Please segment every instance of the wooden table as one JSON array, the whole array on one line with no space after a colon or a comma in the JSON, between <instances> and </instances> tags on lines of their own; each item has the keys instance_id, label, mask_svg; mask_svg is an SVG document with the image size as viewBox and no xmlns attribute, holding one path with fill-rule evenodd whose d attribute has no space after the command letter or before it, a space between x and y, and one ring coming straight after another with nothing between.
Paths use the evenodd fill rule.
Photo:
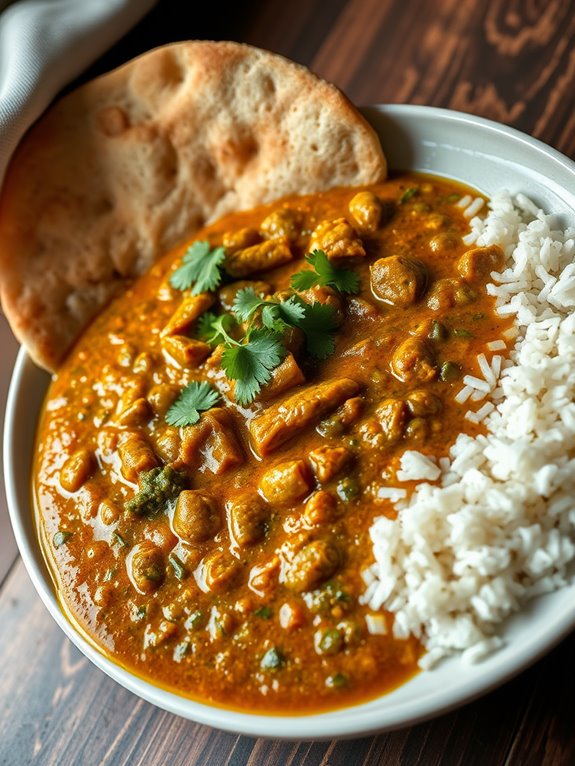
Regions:
<instances>
[{"instance_id":1,"label":"wooden table","mask_svg":"<svg viewBox=\"0 0 575 766\"><path fill-rule=\"evenodd\" d=\"M479 764L575 764L575 636L570 637L538 664L502 688L460 710L412 728L362 740L288 744L233 736L189 723L157 709L126 692L85 660L56 627L35 593L7 531L4 506L0 511L0 766L21 766L29 763L83 766L200 764L322 766L353 766L357 764ZM575 3L564 0L525 2L518 0L250 0L246 2L202 4L201 17L187 16L181 0L165 0L124 40L92 68L86 77L107 69L154 45L186 38L235 39L275 50L307 65L345 90L355 103L404 102L449 107L492 118L524 130L573 157L575 153ZM3 368L7 369L13 349L0 327L0 349Z\"/></svg>"}]
</instances>

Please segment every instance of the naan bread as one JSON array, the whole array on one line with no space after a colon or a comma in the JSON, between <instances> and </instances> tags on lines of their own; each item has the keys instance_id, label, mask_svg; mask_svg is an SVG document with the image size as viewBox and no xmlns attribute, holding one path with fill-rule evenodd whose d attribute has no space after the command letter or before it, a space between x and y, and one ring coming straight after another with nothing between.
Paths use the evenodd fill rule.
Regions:
<instances>
[{"instance_id":1,"label":"naan bread","mask_svg":"<svg viewBox=\"0 0 575 766\"><path fill-rule=\"evenodd\" d=\"M385 179L386 163L376 134L341 92L300 66L272 53L240 44L225 42L186 42L156 49L62 97L27 134L11 161L0 200L0 291L2 306L16 335L39 365L54 370L84 326L129 278L143 273L160 256L204 225L228 212L243 209L292 193L310 193L335 186L367 184Z\"/></svg>"}]
</instances>

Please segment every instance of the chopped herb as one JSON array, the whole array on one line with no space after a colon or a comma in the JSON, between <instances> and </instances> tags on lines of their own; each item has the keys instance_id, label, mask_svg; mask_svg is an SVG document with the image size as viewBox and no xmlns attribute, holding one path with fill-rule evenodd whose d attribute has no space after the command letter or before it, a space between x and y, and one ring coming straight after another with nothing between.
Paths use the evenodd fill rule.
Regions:
<instances>
[{"instance_id":1,"label":"chopped herb","mask_svg":"<svg viewBox=\"0 0 575 766\"><path fill-rule=\"evenodd\" d=\"M176 471L170 465L163 468L157 467L140 474L139 479L139 489L135 496L124 503L124 508L127 512L153 517L165 509L168 503L176 499L180 492L188 487L188 479L185 473Z\"/></svg>"},{"instance_id":2,"label":"chopped herb","mask_svg":"<svg viewBox=\"0 0 575 766\"><path fill-rule=\"evenodd\" d=\"M481 320L485 318L485 314L483 312L480 312L473 314L472 319L476 321Z\"/></svg>"},{"instance_id":3,"label":"chopped herb","mask_svg":"<svg viewBox=\"0 0 575 766\"><path fill-rule=\"evenodd\" d=\"M125 548L128 543L127 543L119 532L112 532L112 540L114 541L114 545L119 545L121 549L122 548Z\"/></svg>"},{"instance_id":4,"label":"chopped herb","mask_svg":"<svg viewBox=\"0 0 575 766\"><path fill-rule=\"evenodd\" d=\"M293 275L290 282L292 288L296 290L306 290L315 286L329 286L343 293L358 294L360 285L359 275L352 270L333 266L323 250L315 250L304 259L312 266L314 270L303 270Z\"/></svg>"},{"instance_id":5,"label":"chopped herb","mask_svg":"<svg viewBox=\"0 0 575 766\"><path fill-rule=\"evenodd\" d=\"M258 609L254 612L255 616L259 617L259 618L267 620L271 618L272 614L272 609L268 606L264 605Z\"/></svg>"},{"instance_id":6,"label":"chopped herb","mask_svg":"<svg viewBox=\"0 0 575 766\"><path fill-rule=\"evenodd\" d=\"M238 403L245 405L251 403L260 390L270 379L272 372L281 362L285 356L286 351L278 335L267 330L255 329L247 337L247 342L241 344L236 342L226 348L222 356L221 364L228 378L236 381L235 392L235 398Z\"/></svg>"},{"instance_id":7,"label":"chopped herb","mask_svg":"<svg viewBox=\"0 0 575 766\"><path fill-rule=\"evenodd\" d=\"M257 295L254 289L250 287L238 291L233 304L233 312L240 322L248 322L257 310L261 308L261 320L264 327L275 332L281 332L288 326L296 326L304 317L305 313L304 302L293 296L284 301L276 301L263 299Z\"/></svg>"},{"instance_id":8,"label":"chopped herb","mask_svg":"<svg viewBox=\"0 0 575 766\"><path fill-rule=\"evenodd\" d=\"M333 334L337 326L335 311L333 306L322 304L318 302L311 304L306 304L305 313L304 317L297 326L303 331L306 337L306 347L309 353L316 358L321 360L325 359L333 353L335 349L335 342Z\"/></svg>"},{"instance_id":9,"label":"chopped herb","mask_svg":"<svg viewBox=\"0 0 575 766\"><path fill-rule=\"evenodd\" d=\"M159 563L151 562L147 569L143 570L142 574L144 578L152 582L159 582L163 581L165 574L164 569Z\"/></svg>"},{"instance_id":10,"label":"chopped herb","mask_svg":"<svg viewBox=\"0 0 575 766\"><path fill-rule=\"evenodd\" d=\"M136 615L139 620L143 619L146 616L147 612L147 606L145 605L140 605L137 609L136 611Z\"/></svg>"},{"instance_id":11,"label":"chopped herb","mask_svg":"<svg viewBox=\"0 0 575 766\"><path fill-rule=\"evenodd\" d=\"M453 335L457 337L468 338L472 338L475 336L471 332L464 328L454 328L452 331Z\"/></svg>"},{"instance_id":12,"label":"chopped herb","mask_svg":"<svg viewBox=\"0 0 575 766\"><path fill-rule=\"evenodd\" d=\"M447 201L453 203L458 201L461 199L461 195L457 193L453 193L447 196Z\"/></svg>"},{"instance_id":13,"label":"chopped herb","mask_svg":"<svg viewBox=\"0 0 575 766\"><path fill-rule=\"evenodd\" d=\"M326 686L330 688L337 689L343 688L347 686L349 682L348 678L345 674L341 673L337 673L327 677L326 682Z\"/></svg>"},{"instance_id":14,"label":"chopped herb","mask_svg":"<svg viewBox=\"0 0 575 766\"><path fill-rule=\"evenodd\" d=\"M320 637L317 646L318 653L326 655L333 655L338 653L343 647L344 640L342 634L338 629L333 628L325 631Z\"/></svg>"},{"instance_id":15,"label":"chopped herb","mask_svg":"<svg viewBox=\"0 0 575 766\"><path fill-rule=\"evenodd\" d=\"M197 332L198 338L213 346L228 343L235 343L234 339L229 334L237 325L235 320L230 314L223 314L218 316L211 312L205 312L198 321Z\"/></svg>"},{"instance_id":16,"label":"chopped herb","mask_svg":"<svg viewBox=\"0 0 575 766\"><path fill-rule=\"evenodd\" d=\"M447 328L441 323L434 319L431 324L430 330L428 334L428 338L432 340L443 340L447 339L449 334Z\"/></svg>"},{"instance_id":17,"label":"chopped herb","mask_svg":"<svg viewBox=\"0 0 575 766\"><path fill-rule=\"evenodd\" d=\"M349 502L358 497L360 491L358 483L356 480L350 477L347 477L338 482L336 487L336 491L340 499L345 502Z\"/></svg>"},{"instance_id":18,"label":"chopped herb","mask_svg":"<svg viewBox=\"0 0 575 766\"><path fill-rule=\"evenodd\" d=\"M285 655L276 647L272 647L263 656L260 663L260 667L264 670L276 671L285 665L286 661Z\"/></svg>"},{"instance_id":19,"label":"chopped herb","mask_svg":"<svg viewBox=\"0 0 575 766\"><path fill-rule=\"evenodd\" d=\"M187 618L184 625L187 630L196 630L202 627L206 624L206 617L204 612L200 610L196 610Z\"/></svg>"},{"instance_id":20,"label":"chopped herb","mask_svg":"<svg viewBox=\"0 0 575 766\"><path fill-rule=\"evenodd\" d=\"M53 539L53 545L57 548L63 545L72 537L73 533L68 531L60 530L54 534Z\"/></svg>"},{"instance_id":21,"label":"chopped herb","mask_svg":"<svg viewBox=\"0 0 575 766\"><path fill-rule=\"evenodd\" d=\"M419 191L417 187L409 187L402 193L398 200L399 204L403 204L407 202L413 198Z\"/></svg>"},{"instance_id":22,"label":"chopped herb","mask_svg":"<svg viewBox=\"0 0 575 766\"><path fill-rule=\"evenodd\" d=\"M178 398L167 411L165 418L167 423L173 426L188 426L197 423L200 419L200 413L210 409L220 400L220 394L209 382L205 381L200 382L193 381L185 387Z\"/></svg>"},{"instance_id":23,"label":"chopped herb","mask_svg":"<svg viewBox=\"0 0 575 766\"><path fill-rule=\"evenodd\" d=\"M174 553L170 553L168 557L168 561L172 568L177 579L181 581L186 578L188 573L184 565L178 557Z\"/></svg>"},{"instance_id":24,"label":"chopped herb","mask_svg":"<svg viewBox=\"0 0 575 766\"><path fill-rule=\"evenodd\" d=\"M205 291L214 291L220 284L222 277L223 263L225 259L225 251L223 247L217 247L212 249L208 241L199 241L192 244L184 254L182 266L172 273L169 279L171 286L182 291L191 289L193 296Z\"/></svg>"},{"instance_id":25,"label":"chopped herb","mask_svg":"<svg viewBox=\"0 0 575 766\"><path fill-rule=\"evenodd\" d=\"M445 382L449 382L457 379L460 375L461 370L460 366L456 363L450 361L446 361L441 365L440 374L440 379Z\"/></svg>"}]
</instances>

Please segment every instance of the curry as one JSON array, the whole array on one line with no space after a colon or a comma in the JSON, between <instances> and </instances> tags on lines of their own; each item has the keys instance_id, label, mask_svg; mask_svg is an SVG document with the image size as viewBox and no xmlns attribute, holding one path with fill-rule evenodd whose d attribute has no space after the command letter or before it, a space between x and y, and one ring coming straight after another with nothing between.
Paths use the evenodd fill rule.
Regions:
<instances>
[{"instance_id":1,"label":"curry","mask_svg":"<svg viewBox=\"0 0 575 766\"><path fill-rule=\"evenodd\" d=\"M495 313L485 285L504 258L499 248L467 248L462 239L470 227L457 203L468 190L443 179L404 173L380 185L288 198L255 210L229 216L201 232L193 243L170 254L114 301L92 323L53 378L39 429L34 489L40 537L65 611L103 652L133 672L187 696L219 705L263 712L315 712L359 703L395 688L415 674L422 649L416 639L394 639L391 614L374 614L362 602L362 572L371 561L370 526L378 515L395 516L384 489L396 486L401 456L408 448L441 457L460 432L479 433L454 398L465 374L478 374L476 357L508 327Z\"/></svg>"}]
</instances>

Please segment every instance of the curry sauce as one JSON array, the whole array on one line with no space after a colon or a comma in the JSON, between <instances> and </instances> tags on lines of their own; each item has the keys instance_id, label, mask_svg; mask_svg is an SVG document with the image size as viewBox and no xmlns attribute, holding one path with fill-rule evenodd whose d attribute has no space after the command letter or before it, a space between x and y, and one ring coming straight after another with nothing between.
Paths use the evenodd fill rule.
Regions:
<instances>
[{"instance_id":1,"label":"curry sauce","mask_svg":"<svg viewBox=\"0 0 575 766\"><path fill-rule=\"evenodd\" d=\"M109 657L147 679L197 700L257 712L309 713L355 704L391 690L414 675L422 648L415 639L394 639L391 614L375 614L360 600L365 587L361 572L372 562L369 529L376 516L395 516L384 489L397 486L401 455L410 448L435 457L446 455L459 432L477 433L481 427L465 419L466 406L454 401L464 374L478 374L476 357L509 326L495 314L485 286L503 261L499 248L468 248L462 239L470 228L458 202L469 190L443 179L403 173L381 185L292 198L221 220L165 258L102 312L79 340L51 383L39 428L34 489L38 525L44 552L67 613ZM195 253L208 265L199 277ZM197 281L185 281L188 266Z\"/></svg>"}]
</instances>

